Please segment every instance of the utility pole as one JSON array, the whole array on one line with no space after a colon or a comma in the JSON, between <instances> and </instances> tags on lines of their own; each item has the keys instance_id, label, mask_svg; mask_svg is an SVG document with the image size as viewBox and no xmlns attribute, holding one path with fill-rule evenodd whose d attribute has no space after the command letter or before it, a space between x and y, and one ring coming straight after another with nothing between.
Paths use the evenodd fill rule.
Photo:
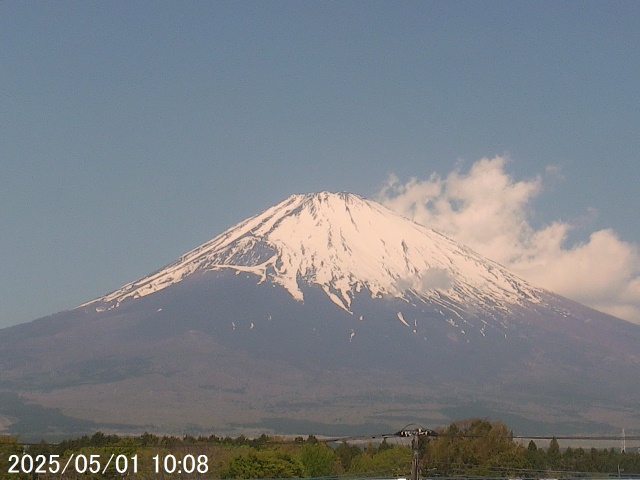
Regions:
<instances>
[{"instance_id":1,"label":"utility pole","mask_svg":"<svg viewBox=\"0 0 640 480\"><path fill-rule=\"evenodd\" d=\"M400 437L412 437L412 450L413 454L411 468L411 480L419 480L420 476L419 459L419 437L438 436L435 431L418 427L414 429L410 430L406 428L394 434Z\"/></svg>"},{"instance_id":2,"label":"utility pole","mask_svg":"<svg viewBox=\"0 0 640 480\"><path fill-rule=\"evenodd\" d=\"M419 445L418 434L414 432L414 435L412 441L412 447L413 453L411 469L411 480L418 480L420 474L419 467Z\"/></svg>"}]
</instances>

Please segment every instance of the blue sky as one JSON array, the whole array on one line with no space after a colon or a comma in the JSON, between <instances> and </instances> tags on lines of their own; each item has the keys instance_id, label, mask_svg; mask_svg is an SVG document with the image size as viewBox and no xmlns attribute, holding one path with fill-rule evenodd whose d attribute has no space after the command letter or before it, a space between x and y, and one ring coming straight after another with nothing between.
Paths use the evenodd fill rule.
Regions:
<instances>
[{"instance_id":1,"label":"blue sky","mask_svg":"<svg viewBox=\"0 0 640 480\"><path fill-rule=\"evenodd\" d=\"M401 212L413 187L437 178L453 193L457 180L488 172L508 186L533 186L514 215L526 224L528 234L545 233L554 225L567 225L560 253L582 265L599 252L617 253L620 266L598 306L609 304L609 311L640 323L640 222L640 89L640 2L57 2L4 2L0 4L0 160L0 251L2 255L0 327L20 323L78 305L155 270L232 225L294 193L324 190L353 192L385 201ZM580 275L607 278L594 269ZM614 262L603 259L597 265L604 269Z\"/></svg>"}]
</instances>

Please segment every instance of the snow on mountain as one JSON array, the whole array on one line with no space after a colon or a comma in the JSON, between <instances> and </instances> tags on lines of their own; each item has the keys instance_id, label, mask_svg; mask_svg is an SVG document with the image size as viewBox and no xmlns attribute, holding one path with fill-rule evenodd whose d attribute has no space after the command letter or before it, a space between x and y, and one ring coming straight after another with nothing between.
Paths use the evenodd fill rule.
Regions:
<instances>
[{"instance_id":1,"label":"snow on mountain","mask_svg":"<svg viewBox=\"0 0 640 480\"><path fill-rule=\"evenodd\" d=\"M283 287L295 300L304 301L303 284L320 287L335 304L349 312L354 295L364 292L374 298L389 296L407 300L415 298L447 306L461 303L478 308L497 308L507 312L512 304L539 303L541 290L530 285L504 268L429 228L422 226L394 213L381 205L354 194L321 192L313 194L296 194L261 213L242 222L182 256L170 265L86 305L97 303L97 309L114 308L125 300L146 296L176 283L197 272L227 269L255 274L258 282L272 282Z\"/></svg>"}]
</instances>

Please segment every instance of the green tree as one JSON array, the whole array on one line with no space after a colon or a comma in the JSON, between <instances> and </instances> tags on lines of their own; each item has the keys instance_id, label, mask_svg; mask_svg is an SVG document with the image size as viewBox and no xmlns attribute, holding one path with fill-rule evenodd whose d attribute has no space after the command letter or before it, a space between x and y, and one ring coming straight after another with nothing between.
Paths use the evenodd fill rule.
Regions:
<instances>
[{"instance_id":1,"label":"green tree","mask_svg":"<svg viewBox=\"0 0 640 480\"><path fill-rule=\"evenodd\" d=\"M304 476L304 467L301 461L287 453L271 450L260 450L262 451L253 452L236 456L222 472L222 478L246 479L273 478L298 478Z\"/></svg>"},{"instance_id":2,"label":"green tree","mask_svg":"<svg viewBox=\"0 0 640 480\"><path fill-rule=\"evenodd\" d=\"M427 445L425 466L436 471L439 475L505 475L516 471L526 466L524 447L513 441L513 435L503 422L491 422L481 419L470 419L454 423L444 430L440 436Z\"/></svg>"},{"instance_id":3,"label":"green tree","mask_svg":"<svg viewBox=\"0 0 640 480\"><path fill-rule=\"evenodd\" d=\"M348 471L354 458L362 454L362 450L358 447L354 445L349 444L343 441L335 450L335 453L338 457L344 471Z\"/></svg>"},{"instance_id":4,"label":"green tree","mask_svg":"<svg viewBox=\"0 0 640 480\"><path fill-rule=\"evenodd\" d=\"M530 440L525 454L526 468L533 470L542 470L545 466L544 451L539 449L534 441Z\"/></svg>"},{"instance_id":5,"label":"green tree","mask_svg":"<svg viewBox=\"0 0 640 480\"><path fill-rule=\"evenodd\" d=\"M320 477L334 475L338 473L341 465L335 453L331 448L324 444L315 442L317 443L308 443L303 446L300 453L300 459L304 467L306 476L313 477Z\"/></svg>"},{"instance_id":6,"label":"green tree","mask_svg":"<svg viewBox=\"0 0 640 480\"><path fill-rule=\"evenodd\" d=\"M30 478L28 474L18 473L9 473L9 469L14 462L9 462L11 454L21 456L23 452L23 446L16 437L8 436L0 436L0 479L8 479L21 480ZM16 470L20 472L20 467Z\"/></svg>"},{"instance_id":7,"label":"green tree","mask_svg":"<svg viewBox=\"0 0 640 480\"><path fill-rule=\"evenodd\" d=\"M358 456L353 458L348 472L356 475L377 476L405 476L409 474L412 458L412 452L409 447L401 445L390 445L389 448L385 448L378 450L371 449Z\"/></svg>"},{"instance_id":8,"label":"green tree","mask_svg":"<svg viewBox=\"0 0 640 480\"><path fill-rule=\"evenodd\" d=\"M561 454L559 445L557 440L554 436L550 442L549 446L546 453L546 459L547 467L552 469L556 469L560 468L561 458Z\"/></svg>"}]
</instances>

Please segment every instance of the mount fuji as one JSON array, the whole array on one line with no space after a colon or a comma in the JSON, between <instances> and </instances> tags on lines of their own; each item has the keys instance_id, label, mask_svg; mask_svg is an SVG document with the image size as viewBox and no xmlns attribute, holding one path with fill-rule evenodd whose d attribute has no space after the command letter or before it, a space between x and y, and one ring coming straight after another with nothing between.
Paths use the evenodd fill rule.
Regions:
<instances>
[{"instance_id":1,"label":"mount fuji","mask_svg":"<svg viewBox=\"0 0 640 480\"><path fill-rule=\"evenodd\" d=\"M618 431L619 427L639 428L640 372L640 327L578 304L530 284L499 265L427 227L418 225L374 202L350 193L323 193L294 195L216 236L164 268L72 310L0 331L0 429L29 436L77 433L94 430L176 432L330 434L377 433L412 421L434 426L467 416L485 416L502 419L527 434Z\"/></svg>"}]
</instances>

